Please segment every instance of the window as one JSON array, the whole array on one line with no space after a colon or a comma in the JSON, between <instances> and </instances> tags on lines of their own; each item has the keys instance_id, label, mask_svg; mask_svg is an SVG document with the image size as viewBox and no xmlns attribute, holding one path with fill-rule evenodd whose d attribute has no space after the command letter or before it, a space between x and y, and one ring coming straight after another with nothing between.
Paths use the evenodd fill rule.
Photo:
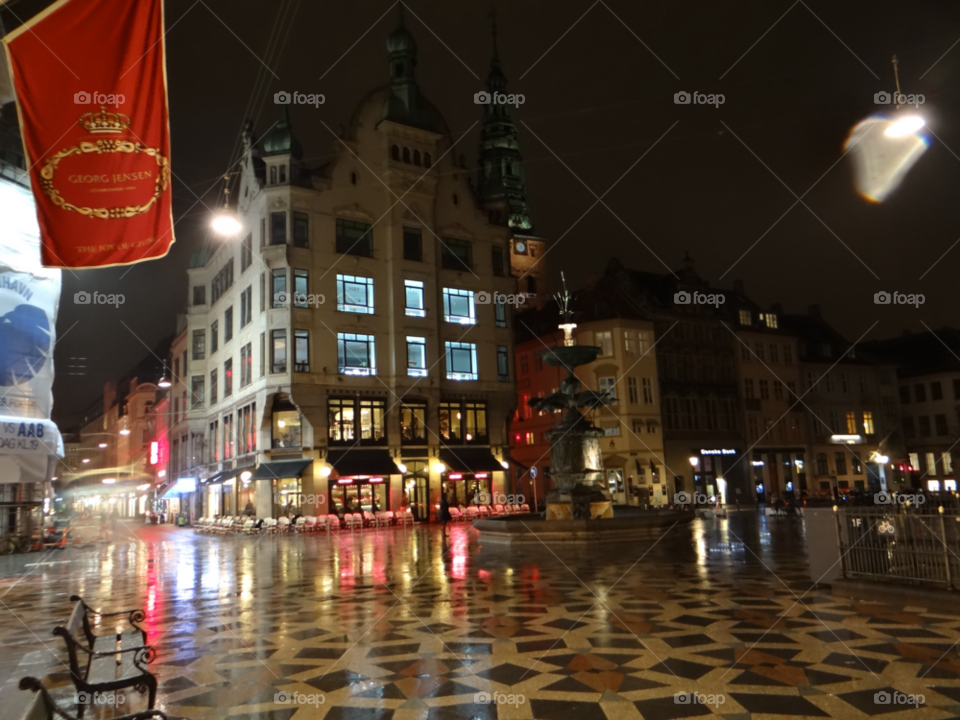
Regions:
<instances>
[{"instance_id":1,"label":"window","mask_svg":"<svg viewBox=\"0 0 960 720\"><path fill-rule=\"evenodd\" d=\"M446 322L462 324L476 324L474 293L466 290L451 288L443 288L444 318Z\"/></svg>"},{"instance_id":2,"label":"window","mask_svg":"<svg viewBox=\"0 0 960 720\"><path fill-rule=\"evenodd\" d=\"M840 373L840 381L841 389L842 393L846 394L850 392L850 388L848 375L845 373Z\"/></svg>"},{"instance_id":3,"label":"window","mask_svg":"<svg viewBox=\"0 0 960 720\"><path fill-rule=\"evenodd\" d=\"M214 320L211 325L210 335L211 339L211 352L214 353L218 350L218 321Z\"/></svg>"},{"instance_id":4,"label":"window","mask_svg":"<svg viewBox=\"0 0 960 720\"><path fill-rule=\"evenodd\" d=\"M767 400L770 398L769 387L769 383L767 379L759 379L759 391L761 400Z\"/></svg>"},{"instance_id":5,"label":"window","mask_svg":"<svg viewBox=\"0 0 960 720\"><path fill-rule=\"evenodd\" d=\"M629 404L637 404L639 401L639 390L637 380L635 377L628 377L627 380Z\"/></svg>"},{"instance_id":6,"label":"window","mask_svg":"<svg viewBox=\"0 0 960 720\"><path fill-rule=\"evenodd\" d=\"M462 441L462 415L459 403L441 402L439 407L440 433L441 439L445 441Z\"/></svg>"},{"instance_id":7,"label":"window","mask_svg":"<svg viewBox=\"0 0 960 720\"><path fill-rule=\"evenodd\" d=\"M280 373L285 373L287 370L287 341L285 329L271 330L271 372L275 374Z\"/></svg>"},{"instance_id":8,"label":"window","mask_svg":"<svg viewBox=\"0 0 960 720\"><path fill-rule=\"evenodd\" d=\"M747 399L755 399L754 380L751 378L744 378L744 397Z\"/></svg>"},{"instance_id":9,"label":"window","mask_svg":"<svg viewBox=\"0 0 960 720\"><path fill-rule=\"evenodd\" d=\"M237 415L238 426L237 430L238 444L239 442L238 454L244 454L257 451L257 445L256 408L256 403L252 403L238 410Z\"/></svg>"},{"instance_id":10,"label":"window","mask_svg":"<svg viewBox=\"0 0 960 720\"><path fill-rule=\"evenodd\" d=\"M270 245L281 245L286 244L286 235L287 231L286 224L286 212L281 211L277 212L271 212L270 217Z\"/></svg>"},{"instance_id":11,"label":"window","mask_svg":"<svg viewBox=\"0 0 960 720\"><path fill-rule=\"evenodd\" d=\"M224 363L224 389L223 396L226 398L232 395L233 388L232 363L232 358L228 358Z\"/></svg>"},{"instance_id":12,"label":"window","mask_svg":"<svg viewBox=\"0 0 960 720\"><path fill-rule=\"evenodd\" d=\"M912 452L908 454L910 467L914 471L920 471L919 458L918 453Z\"/></svg>"},{"instance_id":13,"label":"window","mask_svg":"<svg viewBox=\"0 0 960 720\"><path fill-rule=\"evenodd\" d=\"M493 275L496 277L504 277L504 251L502 247L498 246L492 246L492 261Z\"/></svg>"},{"instance_id":14,"label":"window","mask_svg":"<svg viewBox=\"0 0 960 720\"><path fill-rule=\"evenodd\" d=\"M486 403L482 402L464 402L462 412L464 420L464 441L467 443L486 443L488 440L487 436L486 415Z\"/></svg>"},{"instance_id":15,"label":"window","mask_svg":"<svg viewBox=\"0 0 960 720\"><path fill-rule=\"evenodd\" d=\"M916 437L916 431L913 417L903 417L903 427L904 437L907 439L912 439Z\"/></svg>"},{"instance_id":16,"label":"window","mask_svg":"<svg viewBox=\"0 0 960 720\"><path fill-rule=\"evenodd\" d=\"M916 384L914 387L914 395L915 401L919 403L927 401L926 400L925 384Z\"/></svg>"},{"instance_id":17,"label":"window","mask_svg":"<svg viewBox=\"0 0 960 720\"><path fill-rule=\"evenodd\" d=\"M497 358L498 380L502 382L509 382L510 378L509 369L509 361L508 348L505 346L497 346Z\"/></svg>"},{"instance_id":18,"label":"window","mask_svg":"<svg viewBox=\"0 0 960 720\"><path fill-rule=\"evenodd\" d=\"M632 331L628 330L624 332L624 353L631 356L636 354L635 336Z\"/></svg>"},{"instance_id":19,"label":"window","mask_svg":"<svg viewBox=\"0 0 960 720\"><path fill-rule=\"evenodd\" d=\"M653 344L651 334L645 332L639 331L637 332L638 346L638 350L641 356L646 355L652 348Z\"/></svg>"},{"instance_id":20,"label":"window","mask_svg":"<svg viewBox=\"0 0 960 720\"><path fill-rule=\"evenodd\" d=\"M386 408L386 401L382 399L363 398L359 400L360 438L361 444L374 443L378 444L386 441L386 426L385 422Z\"/></svg>"},{"instance_id":21,"label":"window","mask_svg":"<svg viewBox=\"0 0 960 720\"><path fill-rule=\"evenodd\" d=\"M773 380L774 398L777 400L783 400L783 384L778 380Z\"/></svg>"},{"instance_id":22,"label":"window","mask_svg":"<svg viewBox=\"0 0 960 720\"><path fill-rule=\"evenodd\" d=\"M363 376L376 375L375 337L371 335L348 333L338 333L338 373L346 375L354 375Z\"/></svg>"},{"instance_id":23,"label":"window","mask_svg":"<svg viewBox=\"0 0 960 720\"><path fill-rule=\"evenodd\" d=\"M418 228L403 227L403 255L405 260L420 262L423 260L422 245L422 230Z\"/></svg>"},{"instance_id":24,"label":"window","mask_svg":"<svg viewBox=\"0 0 960 720\"><path fill-rule=\"evenodd\" d=\"M233 332L233 306L229 306L224 313L224 343L228 342L232 340Z\"/></svg>"},{"instance_id":25,"label":"window","mask_svg":"<svg viewBox=\"0 0 960 720\"><path fill-rule=\"evenodd\" d=\"M769 347L770 355L770 362L774 364L779 364L779 345L777 344L771 343Z\"/></svg>"},{"instance_id":26,"label":"window","mask_svg":"<svg viewBox=\"0 0 960 720\"><path fill-rule=\"evenodd\" d=\"M294 332L295 346L294 372L309 372L309 332L305 330L297 330Z\"/></svg>"},{"instance_id":27,"label":"window","mask_svg":"<svg viewBox=\"0 0 960 720\"><path fill-rule=\"evenodd\" d=\"M642 378L643 402L645 404L653 404L654 400L652 380L651 378Z\"/></svg>"},{"instance_id":28,"label":"window","mask_svg":"<svg viewBox=\"0 0 960 720\"><path fill-rule=\"evenodd\" d=\"M201 374L200 376L193 376L191 379L191 408L203 407L204 403L204 394L205 390L204 385L204 378Z\"/></svg>"},{"instance_id":29,"label":"window","mask_svg":"<svg viewBox=\"0 0 960 720\"><path fill-rule=\"evenodd\" d=\"M765 316L765 321L768 328L775 329L778 327L777 319L777 315L772 313L767 313Z\"/></svg>"},{"instance_id":30,"label":"window","mask_svg":"<svg viewBox=\"0 0 960 720\"><path fill-rule=\"evenodd\" d=\"M945 436L949 434L946 414L939 414L934 416L935 426L937 436Z\"/></svg>"},{"instance_id":31,"label":"window","mask_svg":"<svg viewBox=\"0 0 960 720\"><path fill-rule=\"evenodd\" d=\"M294 269L293 274L294 283L293 288L293 301L295 306L303 308L308 307L309 278L309 274L307 270L301 269Z\"/></svg>"},{"instance_id":32,"label":"window","mask_svg":"<svg viewBox=\"0 0 960 720\"><path fill-rule=\"evenodd\" d=\"M328 403L328 439L334 443L349 443L355 441L355 403L354 399L329 398Z\"/></svg>"},{"instance_id":33,"label":"window","mask_svg":"<svg viewBox=\"0 0 960 720\"><path fill-rule=\"evenodd\" d=\"M478 380L477 359L476 345L471 343L452 342L448 341L445 343L446 373L447 380L472 381Z\"/></svg>"},{"instance_id":34,"label":"window","mask_svg":"<svg viewBox=\"0 0 960 720\"><path fill-rule=\"evenodd\" d=\"M265 281L266 273L261 273L259 280L259 287L260 311L262 314L265 310Z\"/></svg>"},{"instance_id":35,"label":"window","mask_svg":"<svg viewBox=\"0 0 960 720\"><path fill-rule=\"evenodd\" d=\"M497 327L503 328L507 328L506 311L506 302L498 297L494 304L495 314L495 323Z\"/></svg>"},{"instance_id":36,"label":"window","mask_svg":"<svg viewBox=\"0 0 960 720\"><path fill-rule=\"evenodd\" d=\"M529 374L529 357L526 353L520 355L520 375L523 376Z\"/></svg>"},{"instance_id":37,"label":"window","mask_svg":"<svg viewBox=\"0 0 960 720\"><path fill-rule=\"evenodd\" d=\"M646 430L648 434L656 434L657 430L657 422L654 420L647 420L646 425ZM655 478L654 482L659 482Z\"/></svg>"},{"instance_id":38,"label":"window","mask_svg":"<svg viewBox=\"0 0 960 720\"><path fill-rule=\"evenodd\" d=\"M751 325L752 319L751 311L740 309L739 312L739 321L741 325Z\"/></svg>"},{"instance_id":39,"label":"window","mask_svg":"<svg viewBox=\"0 0 960 720\"><path fill-rule=\"evenodd\" d=\"M426 341L424 337L418 337L406 336L407 348L407 375L413 377L427 377L426 352Z\"/></svg>"},{"instance_id":40,"label":"window","mask_svg":"<svg viewBox=\"0 0 960 720\"><path fill-rule=\"evenodd\" d=\"M300 212L294 212L293 215L293 238L295 247L305 248L309 248L309 217L308 213Z\"/></svg>"},{"instance_id":41,"label":"window","mask_svg":"<svg viewBox=\"0 0 960 720\"><path fill-rule=\"evenodd\" d=\"M620 436L620 426L615 426L611 427L604 428L604 432L605 436Z\"/></svg>"},{"instance_id":42,"label":"window","mask_svg":"<svg viewBox=\"0 0 960 720\"><path fill-rule=\"evenodd\" d=\"M265 333L261 331L260 336L259 348L260 364L260 377L264 377L266 372L265 351Z\"/></svg>"},{"instance_id":43,"label":"window","mask_svg":"<svg viewBox=\"0 0 960 720\"><path fill-rule=\"evenodd\" d=\"M289 305L289 299L287 296L287 275L285 267L271 270L272 299L272 308L281 308Z\"/></svg>"},{"instance_id":44,"label":"window","mask_svg":"<svg viewBox=\"0 0 960 720\"><path fill-rule=\"evenodd\" d=\"M364 314L374 314L374 293L373 278L337 274L337 311Z\"/></svg>"},{"instance_id":45,"label":"window","mask_svg":"<svg viewBox=\"0 0 960 720\"><path fill-rule=\"evenodd\" d=\"M920 437L927 437L931 436L930 418L927 416L918 416L919 433Z\"/></svg>"},{"instance_id":46,"label":"window","mask_svg":"<svg viewBox=\"0 0 960 720\"><path fill-rule=\"evenodd\" d=\"M416 317L426 317L424 295L424 283L420 281L410 280L404 280L405 296L405 315Z\"/></svg>"},{"instance_id":47,"label":"window","mask_svg":"<svg viewBox=\"0 0 960 720\"><path fill-rule=\"evenodd\" d=\"M793 364L793 358L792 347L789 345L784 345L783 350L783 360L785 364Z\"/></svg>"},{"instance_id":48,"label":"window","mask_svg":"<svg viewBox=\"0 0 960 720\"><path fill-rule=\"evenodd\" d=\"M932 400L939 400L943 399L942 383L940 381L930 382L930 392Z\"/></svg>"},{"instance_id":49,"label":"window","mask_svg":"<svg viewBox=\"0 0 960 720\"><path fill-rule=\"evenodd\" d=\"M845 452L835 452L836 475L847 475L846 459Z\"/></svg>"},{"instance_id":50,"label":"window","mask_svg":"<svg viewBox=\"0 0 960 720\"><path fill-rule=\"evenodd\" d=\"M469 271L473 268L472 248L472 244L468 241L449 238L443 238L441 242L441 255L443 268L461 271L465 270Z\"/></svg>"},{"instance_id":51,"label":"window","mask_svg":"<svg viewBox=\"0 0 960 720\"><path fill-rule=\"evenodd\" d=\"M252 382L252 344L248 343L240 349L240 368L241 372L240 387L245 387Z\"/></svg>"},{"instance_id":52,"label":"window","mask_svg":"<svg viewBox=\"0 0 960 720\"><path fill-rule=\"evenodd\" d=\"M757 357L761 362L765 361L765 346L761 343L755 343L755 353Z\"/></svg>"},{"instance_id":53,"label":"window","mask_svg":"<svg viewBox=\"0 0 960 720\"><path fill-rule=\"evenodd\" d=\"M941 456L941 461L944 473L947 475L952 474L952 457L950 452L943 452Z\"/></svg>"},{"instance_id":54,"label":"window","mask_svg":"<svg viewBox=\"0 0 960 720\"><path fill-rule=\"evenodd\" d=\"M601 348L600 356L612 356L614 353L612 331L596 332L595 335L595 345Z\"/></svg>"},{"instance_id":55,"label":"window","mask_svg":"<svg viewBox=\"0 0 960 720\"><path fill-rule=\"evenodd\" d=\"M272 414L272 447L277 448L301 448L301 420L298 410L285 410L279 411L275 409Z\"/></svg>"},{"instance_id":56,"label":"window","mask_svg":"<svg viewBox=\"0 0 960 720\"><path fill-rule=\"evenodd\" d=\"M817 463L817 474L821 476L825 476L830 474L828 465L827 456L825 453L818 453L816 461Z\"/></svg>"},{"instance_id":57,"label":"window","mask_svg":"<svg viewBox=\"0 0 960 720\"><path fill-rule=\"evenodd\" d=\"M616 385L616 377L600 377L598 380L600 393L602 394L606 392L609 398L610 404L617 404Z\"/></svg>"},{"instance_id":58,"label":"window","mask_svg":"<svg viewBox=\"0 0 960 720\"><path fill-rule=\"evenodd\" d=\"M233 284L233 259L231 258L221 269L213 279L211 283L212 297L212 304L215 304L218 300Z\"/></svg>"},{"instance_id":59,"label":"window","mask_svg":"<svg viewBox=\"0 0 960 720\"><path fill-rule=\"evenodd\" d=\"M193 330L192 339L192 360L200 360L205 359L205 330L201 329Z\"/></svg>"},{"instance_id":60,"label":"window","mask_svg":"<svg viewBox=\"0 0 960 720\"><path fill-rule=\"evenodd\" d=\"M193 286L193 306L200 306L205 305L205 295L206 285L202 285L198 286Z\"/></svg>"},{"instance_id":61,"label":"window","mask_svg":"<svg viewBox=\"0 0 960 720\"><path fill-rule=\"evenodd\" d=\"M252 286L248 286L241 294L240 299L240 327L243 328L252 321Z\"/></svg>"},{"instance_id":62,"label":"window","mask_svg":"<svg viewBox=\"0 0 960 720\"><path fill-rule=\"evenodd\" d=\"M861 457L859 452L853 452L851 456L852 473L856 475L863 474L863 466Z\"/></svg>"},{"instance_id":63,"label":"window","mask_svg":"<svg viewBox=\"0 0 960 720\"><path fill-rule=\"evenodd\" d=\"M859 430L858 429L857 417L855 412L848 412L845 417L846 419L846 430L847 434L854 435L858 434Z\"/></svg>"},{"instance_id":64,"label":"window","mask_svg":"<svg viewBox=\"0 0 960 720\"><path fill-rule=\"evenodd\" d=\"M930 475L937 476L936 467L936 455L932 452L925 453L926 473Z\"/></svg>"},{"instance_id":65,"label":"window","mask_svg":"<svg viewBox=\"0 0 960 720\"><path fill-rule=\"evenodd\" d=\"M373 242L372 225L343 219L336 219L336 249L337 253L366 257L373 257Z\"/></svg>"},{"instance_id":66,"label":"window","mask_svg":"<svg viewBox=\"0 0 960 720\"><path fill-rule=\"evenodd\" d=\"M899 390L900 392L900 400L902 404L910 404L910 393L909 386L900 386Z\"/></svg>"},{"instance_id":67,"label":"window","mask_svg":"<svg viewBox=\"0 0 960 720\"><path fill-rule=\"evenodd\" d=\"M247 269L252 263L252 233L246 236L243 241L241 247L241 273Z\"/></svg>"},{"instance_id":68,"label":"window","mask_svg":"<svg viewBox=\"0 0 960 720\"><path fill-rule=\"evenodd\" d=\"M216 403L218 399L218 371L215 369L210 372L210 404L212 405Z\"/></svg>"},{"instance_id":69,"label":"window","mask_svg":"<svg viewBox=\"0 0 960 720\"><path fill-rule=\"evenodd\" d=\"M863 411L863 429L865 434L870 435L874 434L874 424L872 411Z\"/></svg>"},{"instance_id":70,"label":"window","mask_svg":"<svg viewBox=\"0 0 960 720\"><path fill-rule=\"evenodd\" d=\"M418 444L426 444L427 437L426 418L426 404L418 402L401 403L400 417L401 443Z\"/></svg>"}]
</instances>

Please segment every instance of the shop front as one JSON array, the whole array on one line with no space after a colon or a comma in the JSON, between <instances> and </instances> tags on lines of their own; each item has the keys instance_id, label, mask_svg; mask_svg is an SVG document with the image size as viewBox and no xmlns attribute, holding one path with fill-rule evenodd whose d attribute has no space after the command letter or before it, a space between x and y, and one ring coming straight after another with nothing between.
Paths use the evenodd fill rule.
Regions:
<instances>
[{"instance_id":1,"label":"shop front","mask_svg":"<svg viewBox=\"0 0 960 720\"><path fill-rule=\"evenodd\" d=\"M448 497L453 499L455 505L487 505L506 503L503 464L486 448L457 447L453 448L448 446L440 450L439 459L448 469L441 476L441 492Z\"/></svg>"},{"instance_id":2,"label":"shop front","mask_svg":"<svg viewBox=\"0 0 960 720\"><path fill-rule=\"evenodd\" d=\"M399 511L403 506L403 489L400 483L401 470L386 449L358 448L350 450L329 450L326 460L331 469L327 482L328 512L342 518L344 513L389 511Z\"/></svg>"},{"instance_id":3,"label":"shop front","mask_svg":"<svg viewBox=\"0 0 960 720\"><path fill-rule=\"evenodd\" d=\"M312 465L312 459L301 459L275 460L261 463L250 475L246 489L245 502L250 502L254 506L256 518L277 518L282 516L313 515L317 512L316 507L318 503L305 492L303 476L308 467ZM307 499L315 501L310 503Z\"/></svg>"}]
</instances>

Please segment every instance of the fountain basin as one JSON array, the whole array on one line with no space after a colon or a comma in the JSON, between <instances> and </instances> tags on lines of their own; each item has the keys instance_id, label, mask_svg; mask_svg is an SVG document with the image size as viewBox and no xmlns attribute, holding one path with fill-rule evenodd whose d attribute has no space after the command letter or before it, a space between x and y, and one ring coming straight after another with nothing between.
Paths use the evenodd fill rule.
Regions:
<instances>
[{"instance_id":1,"label":"fountain basin","mask_svg":"<svg viewBox=\"0 0 960 720\"><path fill-rule=\"evenodd\" d=\"M664 510L660 512L628 517L581 520L546 520L534 515L484 519L475 522L474 527L481 532L481 542L506 546L546 545L550 547L560 546L605 544L657 539L675 525L685 525L695 520L695 514L691 512Z\"/></svg>"}]
</instances>

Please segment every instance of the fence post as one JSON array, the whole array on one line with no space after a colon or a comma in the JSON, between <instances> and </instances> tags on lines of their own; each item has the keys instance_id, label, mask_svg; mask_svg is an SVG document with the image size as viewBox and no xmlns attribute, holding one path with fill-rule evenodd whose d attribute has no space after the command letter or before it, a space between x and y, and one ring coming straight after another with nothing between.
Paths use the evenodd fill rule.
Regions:
<instances>
[{"instance_id":1,"label":"fence post","mask_svg":"<svg viewBox=\"0 0 960 720\"><path fill-rule=\"evenodd\" d=\"M938 509L941 536L941 540L943 549L946 577L947 589L953 589L953 585L952 581L949 554L949 550L946 541L945 528L943 516L944 516L944 509L941 504Z\"/></svg>"},{"instance_id":2,"label":"fence post","mask_svg":"<svg viewBox=\"0 0 960 720\"><path fill-rule=\"evenodd\" d=\"M844 547L842 537L838 508L835 504L833 507L833 511L835 519L835 527L837 535L837 542L840 553L841 574L846 580L846 567Z\"/></svg>"}]
</instances>

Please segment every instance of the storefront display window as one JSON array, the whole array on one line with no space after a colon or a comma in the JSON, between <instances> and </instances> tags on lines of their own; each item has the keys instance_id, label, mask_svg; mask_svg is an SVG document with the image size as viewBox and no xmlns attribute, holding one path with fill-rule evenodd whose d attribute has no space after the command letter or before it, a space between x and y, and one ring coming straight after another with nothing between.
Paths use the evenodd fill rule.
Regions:
<instances>
[{"instance_id":1,"label":"storefront display window","mask_svg":"<svg viewBox=\"0 0 960 720\"><path fill-rule=\"evenodd\" d=\"M462 417L459 403L441 402L439 407L440 423L440 434L442 440L449 441L460 441L461 437Z\"/></svg>"},{"instance_id":2,"label":"storefront display window","mask_svg":"<svg viewBox=\"0 0 960 720\"><path fill-rule=\"evenodd\" d=\"M342 518L344 513L376 512L389 510L389 495L387 486L384 478L341 478L329 483L329 491L330 513L335 514Z\"/></svg>"},{"instance_id":3,"label":"storefront display window","mask_svg":"<svg viewBox=\"0 0 960 720\"><path fill-rule=\"evenodd\" d=\"M297 478L274 480L275 503L280 516L286 516L292 513L295 515L300 514L301 510L300 504L301 486L301 480Z\"/></svg>"},{"instance_id":4,"label":"storefront display window","mask_svg":"<svg viewBox=\"0 0 960 720\"><path fill-rule=\"evenodd\" d=\"M469 443L471 442L485 444L487 440L486 409L486 404L481 402L477 403L471 402L466 402L464 406L463 414L465 419L465 433L464 440Z\"/></svg>"}]
</instances>

